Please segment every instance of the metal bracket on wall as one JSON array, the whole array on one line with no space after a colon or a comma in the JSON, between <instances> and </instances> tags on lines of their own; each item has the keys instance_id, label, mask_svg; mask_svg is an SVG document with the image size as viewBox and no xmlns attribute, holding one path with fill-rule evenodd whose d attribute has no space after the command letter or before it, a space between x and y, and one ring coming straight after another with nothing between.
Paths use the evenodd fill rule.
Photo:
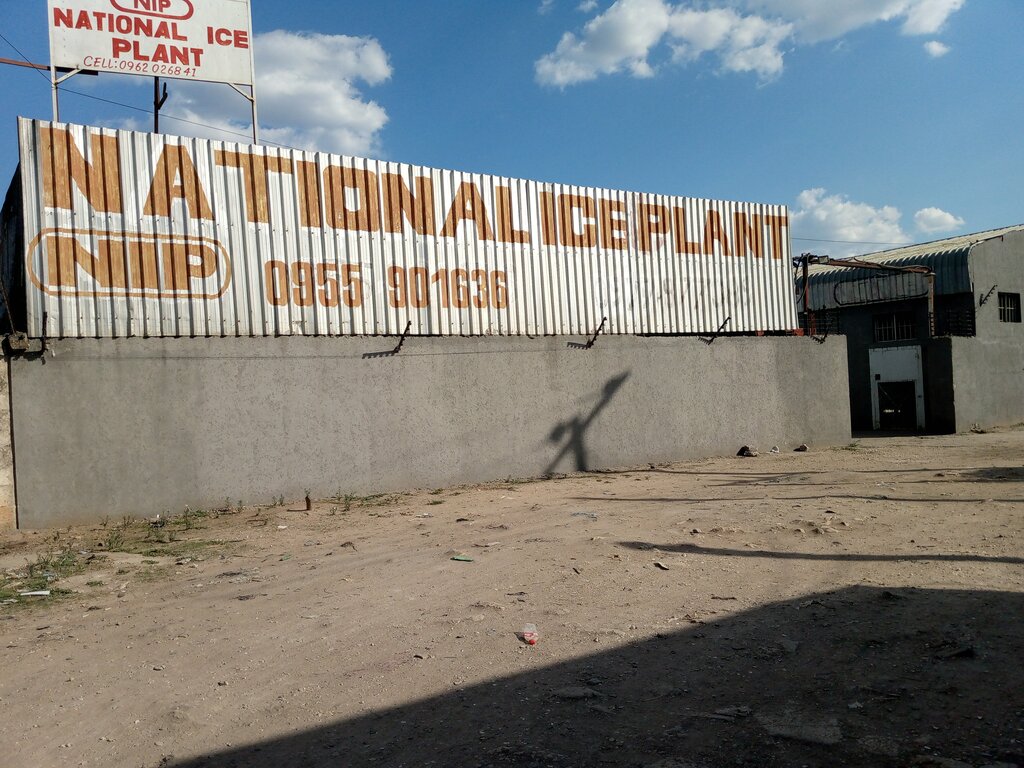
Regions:
<instances>
[{"instance_id":1,"label":"metal bracket on wall","mask_svg":"<svg viewBox=\"0 0 1024 768\"><path fill-rule=\"evenodd\" d=\"M710 346L722 333L731 320L731 316L728 316L711 337L697 337L705 344Z\"/></svg>"},{"instance_id":2,"label":"metal bracket on wall","mask_svg":"<svg viewBox=\"0 0 1024 768\"><path fill-rule=\"evenodd\" d=\"M401 350L411 328L412 322L408 321L406 326L400 337L399 342L393 350L371 353L364 353L361 357L365 359L372 358L388 357L397 355Z\"/></svg>"},{"instance_id":3,"label":"metal bracket on wall","mask_svg":"<svg viewBox=\"0 0 1024 768\"><path fill-rule=\"evenodd\" d=\"M980 297L979 302L979 307L983 306L990 298L995 291L998 285L993 285L984 296Z\"/></svg>"},{"instance_id":4,"label":"metal bracket on wall","mask_svg":"<svg viewBox=\"0 0 1024 768\"><path fill-rule=\"evenodd\" d=\"M592 348L601 332L602 331L607 320L607 317L603 317L601 322L593 336L588 339L588 341L583 344L572 342L567 343L568 347L576 349L588 349Z\"/></svg>"},{"instance_id":5,"label":"metal bracket on wall","mask_svg":"<svg viewBox=\"0 0 1024 768\"><path fill-rule=\"evenodd\" d=\"M826 332L822 337L814 336L810 336L815 342L820 344L824 344L827 339L829 335L829 331L827 329Z\"/></svg>"}]
</instances>

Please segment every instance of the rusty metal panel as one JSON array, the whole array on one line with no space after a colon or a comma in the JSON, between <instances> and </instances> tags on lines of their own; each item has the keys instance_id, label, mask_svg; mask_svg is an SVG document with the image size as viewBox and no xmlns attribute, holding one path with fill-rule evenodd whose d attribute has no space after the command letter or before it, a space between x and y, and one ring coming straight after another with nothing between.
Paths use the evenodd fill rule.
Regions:
<instances>
[{"instance_id":1,"label":"rusty metal panel","mask_svg":"<svg viewBox=\"0 0 1024 768\"><path fill-rule=\"evenodd\" d=\"M512 335L662 334L790 330L797 327L786 208L777 206L676 197L537 182L320 153L20 119L19 126L23 180L26 292L30 336L62 337L334 335L402 334L427 335Z\"/></svg>"}]
</instances>

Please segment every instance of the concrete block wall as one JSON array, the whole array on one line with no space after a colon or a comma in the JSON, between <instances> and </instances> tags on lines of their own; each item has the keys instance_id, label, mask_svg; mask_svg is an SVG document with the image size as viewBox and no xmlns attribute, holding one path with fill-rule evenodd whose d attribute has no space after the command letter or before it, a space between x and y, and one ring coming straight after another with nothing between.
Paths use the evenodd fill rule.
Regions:
<instances>
[{"instance_id":1,"label":"concrete block wall","mask_svg":"<svg viewBox=\"0 0 1024 768\"><path fill-rule=\"evenodd\" d=\"M0 531L15 528L17 524L16 509L14 464L10 410L9 367L5 359L0 367Z\"/></svg>"},{"instance_id":2,"label":"concrete block wall","mask_svg":"<svg viewBox=\"0 0 1024 768\"><path fill-rule=\"evenodd\" d=\"M259 504L283 496L359 494L732 454L744 443L759 447L836 444L850 439L845 340L835 336L822 345L801 337L723 337L708 346L695 337L648 338L601 336L590 350L575 348L564 338L409 338L397 356L370 356L394 348L393 338L301 338L67 340L50 342L43 358L14 358L10 362L19 526L29 528L224 504L225 499Z\"/></svg>"}]
</instances>

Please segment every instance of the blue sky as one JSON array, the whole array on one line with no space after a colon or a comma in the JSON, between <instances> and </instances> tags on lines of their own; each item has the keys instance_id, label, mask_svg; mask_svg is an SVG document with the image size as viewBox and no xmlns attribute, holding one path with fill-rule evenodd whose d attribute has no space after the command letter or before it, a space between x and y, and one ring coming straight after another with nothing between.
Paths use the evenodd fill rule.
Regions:
<instances>
[{"instance_id":1,"label":"blue sky","mask_svg":"<svg viewBox=\"0 0 1024 768\"><path fill-rule=\"evenodd\" d=\"M577 0L324 1L279 2L252 0L262 137L280 144L514 177L678 195L783 204L791 207L793 250L846 255L1024 222L1024 91L1022 87L1024 2L1013 0ZM149 109L151 79L103 75L71 79L61 101L61 119L72 122L149 129L151 116L95 97ZM243 140L218 129L248 132L248 104L227 87L170 81L163 132ZM0 66L0 175L9 180L17 163L15 116L51 117L48 81L31 70ZM4 21L0 43L0 56L48 62L45 0L0 0ZM180 115L207 127L172 121Z\"/></svg>"}]
</instances>

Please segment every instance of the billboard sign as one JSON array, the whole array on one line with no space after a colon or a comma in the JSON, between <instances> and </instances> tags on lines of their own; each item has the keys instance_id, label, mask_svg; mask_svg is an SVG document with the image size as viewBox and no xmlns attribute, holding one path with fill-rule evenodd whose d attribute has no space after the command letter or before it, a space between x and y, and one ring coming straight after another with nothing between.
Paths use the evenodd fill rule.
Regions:
<instances>
[{"instance_id":1,"label":"billboard sign","mask_svg":"<svg viewBox=\"0 0 1024 768\"><path fill-rule=\"evenodd\" d=\"M249 0L48 0L48 19L51 61L55 66L123 74L252 85L251 25Z\"/></svg>"},{"instance_id":2,"label":"billboard sign","mask_svg":"<svg viewBox=\"0 0 1024 768\"><path fill-rule=\"evenodd\" d=\"M20 119L23 218L29 335L50 337L348 335L526 335L657 334L782 331L797 327L786 207L564 185L304 151Z\"/></svg>"}]
</instances>

